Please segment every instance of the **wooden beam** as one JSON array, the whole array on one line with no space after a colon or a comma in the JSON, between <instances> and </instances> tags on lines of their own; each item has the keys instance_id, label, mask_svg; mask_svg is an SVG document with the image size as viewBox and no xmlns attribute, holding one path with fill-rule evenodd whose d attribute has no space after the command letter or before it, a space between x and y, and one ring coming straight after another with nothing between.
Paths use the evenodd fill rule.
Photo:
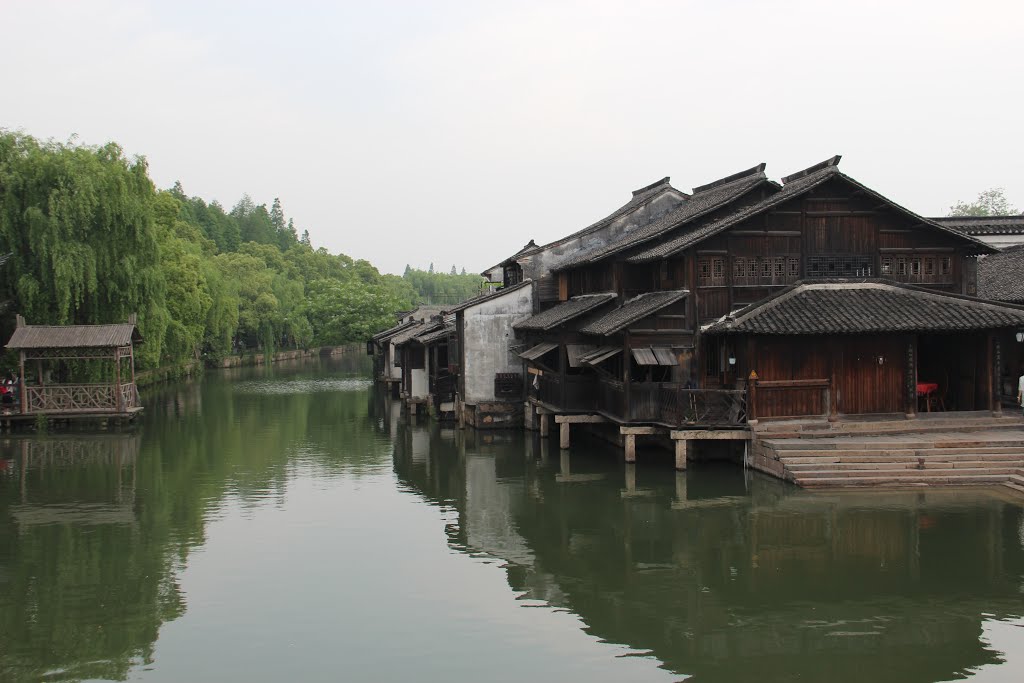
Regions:
<instances>
[{"instance_id":1,"label":"wooden beam","mask_svg":"<svg viewBox=\"0 0 1024 683\"><path fill-rule=\"evenodd\" d=\"M648 435L665 434L668 432L668 428L648 426L620 426L620 434L625 435Z\"/></svg>"},{"instance_id":2,"label":"wooden beam","mask_svg":"<svg viewBox=\"0 0 1024 683\"><path fill-rule=\"evenodd\" d=\"M671 439L676 441L697 440L750 440L752 437L750 432L746 430L672 430L669 435Z\"/></svg>"},{"instance_id":3,"label":"wooden beam","mask_svg":"<svg viewBox=\"0 0 1024 683\"><path fill-rule=\"evenodd\" d=\"M607 418L601 415L591 414L583 414L579 415L555 415L555 422L558 424L563 424L604 423L609 422Z\"/></svg>"}]
</instances>

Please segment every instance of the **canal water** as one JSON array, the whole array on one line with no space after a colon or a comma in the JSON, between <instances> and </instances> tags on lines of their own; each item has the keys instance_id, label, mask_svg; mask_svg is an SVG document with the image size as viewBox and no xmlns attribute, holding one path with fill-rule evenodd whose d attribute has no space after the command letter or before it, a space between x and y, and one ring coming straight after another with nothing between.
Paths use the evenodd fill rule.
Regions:
<instances>
[{"instance_id":1,"label":"canal water","mask_svg":"<svg viewBox=\"0 0 1024 683\"><path fill-rule=\"evenodd\" d=\"M707 466L676 474L668 457L641 453L641 464L627 469L614 450L578 437L568 455L528 434L462 432L402 418L396 404L372 390L361 357L208 374L202 381L150 391L142 424L124 433L0 437L0 680L5 681L631 681L873 681L1024 681L1024 514L1019 500L995 494L964 492L810 494L736 467Z\"/></svg>"}]
</instances>

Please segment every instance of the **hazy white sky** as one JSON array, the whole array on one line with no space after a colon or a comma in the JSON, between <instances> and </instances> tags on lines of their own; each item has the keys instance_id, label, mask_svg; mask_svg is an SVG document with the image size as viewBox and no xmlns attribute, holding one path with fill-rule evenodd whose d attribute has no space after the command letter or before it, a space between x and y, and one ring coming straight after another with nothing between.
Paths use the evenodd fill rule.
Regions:
<instances>
[{"instance_id":1,"label":"hazy white sky","mask_svg":"<svg viewBox=\"0 0 1024 683\"><path fill-rule=\"evenodd\" d=\"M181 179L187 193L232 206L244 192L269 205L275 196L315 245L369 260L383 271L400 273L406 264L480 271L533 240L547 242L585 226L627 201L631 191L667 175L683 191L761 162L774 179L840 153L842 170L914 211L943 216L951 204L998 185L1024 210L1022 95L1024 3L1008 0L900 2L895 0L822 1L588 1L284 2L0 1L1 127L93 144L116 140L131 154L144 154L159 188Z\"/></svg>"}]
</instances>

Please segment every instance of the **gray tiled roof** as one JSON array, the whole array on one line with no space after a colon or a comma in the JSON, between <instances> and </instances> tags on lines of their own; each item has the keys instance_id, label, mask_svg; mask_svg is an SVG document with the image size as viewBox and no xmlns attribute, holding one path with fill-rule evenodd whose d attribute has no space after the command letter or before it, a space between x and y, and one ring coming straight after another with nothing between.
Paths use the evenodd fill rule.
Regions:
<instances>
[{"instance_id":1,"label":"gray tiled roof","mask_svg":"<svg viewBox=\"0 0 1024 683\"><path fill-rule=\"evenodd\" d=\"M412 340L426 346L446 338L455 331L455 325L450 325L439 324L434 326L431 330L425 330L414 336Z\"/></svg>"},{"instance_id":2,"label":"gray tiled roof","mask_svg":"<svg viewBox=\"0 0 1024 683\"><path fill-rule=\"evenodd\" d=\"M689 294L688 290L666 290L661 291L645 293L626 301L623 305L592 321L580 329L582 333L594 335L608 335L616 333L631 324L667 306L683 299Z\"/></svg>"},{"instance_id":3,"label":"gray tiled roof","mask_svg":"<svg viewBox=\"0 0 1024 683\"><path fill-rule=\"evenodd\" d=\"M978 293L979 297L986 299L1016 303L1024 303L1024 244L1004 249L1003 252L980 259L978 278Z\"/></svg>"},{"instance_id":4,"label":"gray tiled roof","mask_svg":"<svg viewBox=\"0 0 1024 683\"><path fill-rule=\"evenodd\" d=\"M668 257L759 214L794 198L834 178L842 178L870 196L889 205L914 219L931 226L941 231L972 243L978 253L994 253L996 249L947 225L917 215L840 172L837 167L838 156L828 161L804 171L787 177L781 190L759 202L741 209L718 220L698 226L669 240L632 254L625 260L630 263L641 263Z\"/></svg>"},{"instance_id":5,"label":"gray tiled roof","mask_svg":"<svg viewBox=\"0 0 1024 683\"><path fill-rule=\"evenodd\" d=\"M400 323L392 327L377 333L371 337L372 341L382 342L386 340L405 329L415 324L415 321L410 321L408 322Z\"/></svg>"},{"instance_id":6,"label":"gray tiled roof","mask_svg":"<svg viewBox=\"0 0 1024 683\"><path fill-rule=\"evenodd\" d=\"M128 346L134 341L142 341L133 323L122 324L50 326L34 325L24 325L16 328L6 346L10 349L82 348L111 348Z\"/></svg>"},{"instance_id":7,"label":"gray tiled roof","mask_svg":"<svg viewBox=\"0 0 1024 683\"><path fill-rule=\"evenodd\" d=\"M521 330L548 330L565 323L614 300L617 295L613 292L590 294L574 297L551 308L513 325L514 329Z\"/></svg>"},{"instance_id":8,"label":"gray tiled roof","mask_svg":"<svg viewBox=\"0 0 1024 683\"><path fill-rule=\"evenodd\" d=\"M517 290L531 285L533 280L527 279L520 283L499 289L496 291L483 294L466 300L454 306L447 308L445 312L451 314L479 304L491 299L496 298Z\"/></svg>"},{"instance_id":9,"label":"gray tiled roof","mask_svg":"<svg viewBox=\"0 0 1024 683\"><path fill-rule=\"evenodd\" d=\"M988 302L968 297L946 294L879 280L859 281L811 281L795 284L768 299L743 309L708 327L707 333L740 333L770 335L847 334L895 332L938 332L994 329L1024 325L1024 308Z\"/></svg>"},{"instance_id":10,"label":"gray tiled roof","mask_svg":"<svg viewBox=\"0 0 1024 683\"><path fill-rule=\"evenodd\" d=\"M390 343L394 346L400 346L425 329L428 324L421 321L414 321L406 328L391 337L390 338Z\"/></svg>"},{"instance_id":11,"label":"gray tiled roof","mask_svg":"<svg viewBox=\"0 0 1024 683\"><path fill-rule=\"evenodd\" d=\"M625 204L603 218L580 230L545 245L544 248L585 235L603 228L648 202L666 190L678 192L682 197L686 194L671 186L669 176L662 179L642 188L633 191L631 199Z\"/></svg>"},{"instance_id":12,"label":"gray tiled roof","mask_svg":"<svg viewBox=\"0 0 1024 683\"><path fill-rule=\"evenodd\" d=\"M738 199L763 183L769 182L763 172L764 164L752 168L716 182L696 188L693 194L682 205L651 223L625 233L612 243L577 254L555 266L553 270L558 271L596 262L627 249L632 248L658 237L669 231L683 226Z\"/></svg>"},{"instance_id":13,"label":"gray tiled roof","mask_svg":"<svg viewBox=\"0 0 1024 683\"><path fill-rule=\"evenodd\" d=\"M1009 216L978 216L936 217L931 220L973 236L988 235L1003 235L1024 234L1024 215L1011 215Z\"/></svg>"}]
</instances>

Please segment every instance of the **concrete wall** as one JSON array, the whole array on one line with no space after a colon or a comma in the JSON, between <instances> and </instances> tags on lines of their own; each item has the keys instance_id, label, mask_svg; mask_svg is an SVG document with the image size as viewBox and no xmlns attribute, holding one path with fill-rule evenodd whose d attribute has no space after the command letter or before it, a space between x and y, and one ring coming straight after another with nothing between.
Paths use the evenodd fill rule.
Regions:
<instances>
[{"instance_id":1,"label":"concrete wall","mask_svg":"<svg viewBox=\"0 0 1024 683\"><path fill-rule=\"evenodd\" d=\"M515 339L512 324L532 315L533 284L494 297L466 309L462 314L464 321L463 349L464 363L462 370L464 385L463 401L468 404L494 401L494 379L497 372L522 372L522 360L509 350Z\"/></svg>"}]
</instances>

